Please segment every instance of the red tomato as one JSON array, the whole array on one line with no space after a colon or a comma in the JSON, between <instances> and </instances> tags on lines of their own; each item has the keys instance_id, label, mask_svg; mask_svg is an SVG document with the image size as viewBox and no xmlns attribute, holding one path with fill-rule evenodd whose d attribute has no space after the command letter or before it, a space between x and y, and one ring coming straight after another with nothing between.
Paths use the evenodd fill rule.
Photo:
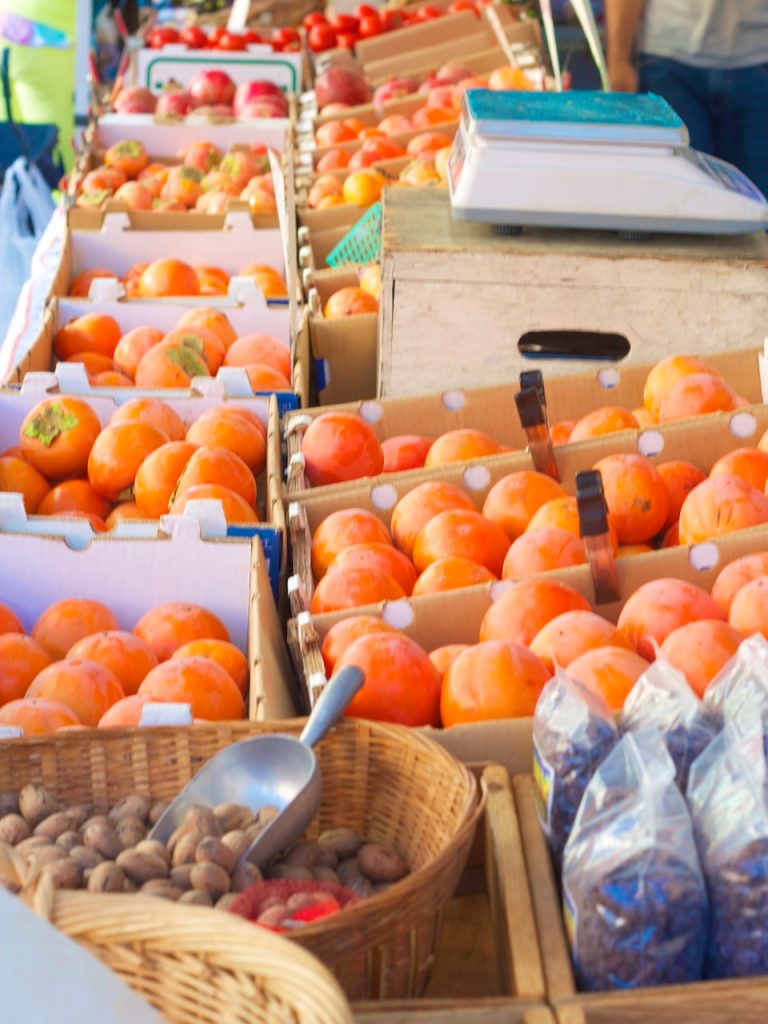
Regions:
<instances>
[{"instance_id":1,"label":"red tomato","mask_svg":"<svg viewBox=\"0 0 768 1024\"><path fill-rule=\"evenodd\" d=\"M215 26L208 35L208 48L216 48L220 37L225 34L226 30L223 26Z\"/></svg>"},{"instance_id":2,"label":"red tomato","mask_svg":"<svg viewBox=\"0 0 768 1024\"><path fill-rule=\"evenodd\" d=\"M312 11L304 17L302 24L306 31L309 31L315 24L325 24L327 20L324 14L319 11Z\"/></svg>"},{"instance_id":3,"label":"red tomato","mask_svg":"<svg viewBox=\"0 0 768 1024\"><path fill-rule=\"evenodd\" d=\"M474 0L453 0L448 9L448 13L454 14L466 11L473 11L479 18L479 12Z\"/></svg>"},{"instance_id":4,"label":"red tomato","mask_svg":"<svg viewBox=\"0 0 768 1024\"><path fill-rule=\"evenodd\" d=\"M284 47L289 44L293 43L300 42L300 36L296 29L288 27L283 27L275 30L272 35L272 42L276 42Z\"/></svg>"},{"instance_id":5,"label":"red tomato","mask_svg":"<svg viewBox=\"0 0 768 1024\"><path fill-rule=\"evenodd\" d=\"M243 37L247 45L255 45L265 43L264 37L259 33L252 29L248 29L243 33Z\"/></svg>"},{"instance_id":6,"label":"red tomato","mask_svg":"<svg viewBox=\"0 0 768 1024\"><path fill-rule=\"evenodd\" d=\"M390 31L403 26L406 22L405 18L402 12L397 10L386 10L381 13L380 17L384 31Z\"/></svg>"},{"instance_id":7,"label":"red tomato","mask_svg":"<svg viewBox=\"0 0 768 1024\"><path fill-rule=\"evenodd\" d=\"M443 14L442 10L434 5L430 4L423 4L416 10L416 19L419 21L425 21L434 19L442 16Z\"/></svg>"},{"instance_id":8,"label":"red tomato","mask_svg":"<svg viewBox=\"0 0 768 1024\"><path fill-rule=\"evenodd\" d=\"M197 26L189 26L182 29L179 34L179 41L191 49L204 49L208 44L208 38L205 32Z\"/></svg>"},{"instance_id":9,"label":"red tomato","mask_svg":"<svg viewBox=\"0 0 768 1024\"><path fill-rule=\"evenodd\" d=\"M155 49L160 49L167 45L178 43L180 40L179 32L172 27L168 26L153 28L148 34L146 40L147 47Z\"/></svg>"},{"instance_id":10,"label":"red tomato","mask_svg":"<svg viewBox=\"0 0 768 1024\"><path fill-rule=\"evenodd\" d=\"M379 13L376 8L364 3L358 5L354 10L354 14L359 20L365 17L378 16Z\"/></svg>"},{"instance_id":11,"label":"red tomato","mask_svg":"<svg viewBox=\"0 0 768 1024\"><path fill-rule=\"evenodd\" d=\"M225 31L217 41L217 49L225 51L243 51L246 47L246 43L245 39L242 35Z\"/></svg>"},{"instance_id":12,"label":"red tomato","mask_svg":"<svg viewBox=\"0 0 768 1024\"><path fill-rule=\"evenodd\" d=\"M336 14L331 18L329 23L335 32L357 32L359 23L355 16L347 14Z\"/></svg>"},{"instance_id":13,"label":"red tomato","mask_svg":"<svg viewBox=\"0 0 768 1024\"><path fill-rule=\"evenodd\" d=\"M338 47L353 49L359 37L358 37L357 33L339 33L336 38Z\"/></svg>"},{"instance_id":14,"label":"red tomato","mask_svg":"<svg viewBox=\"0 0 768 1024\"><path fill-rule=\"evenodd\" d=\"M370 38L382 33L383 29L382 23L377 14L373 16L367 16L361 19L360 24L359 33L361 38Z\"/></svg>"},{"instance_id":15,"label":"red tomato","mask_svg":"<svg viewBox=\"0 0 768 1024\"><path fill-rule=\"evenodd\" d=\"M320 52L331 49L337 45L337 35L333 28L328 25L315 25L309 30L308 37L308 45L313 52Z\"/></svg>"}]
</instances>

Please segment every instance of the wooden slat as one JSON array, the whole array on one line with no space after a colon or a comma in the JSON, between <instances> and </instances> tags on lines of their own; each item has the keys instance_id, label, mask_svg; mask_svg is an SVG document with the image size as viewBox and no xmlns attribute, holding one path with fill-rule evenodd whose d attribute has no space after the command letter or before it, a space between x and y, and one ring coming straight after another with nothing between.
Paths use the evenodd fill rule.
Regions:
<instances>
[{"instance_id":1,"label":"wooden slat","mask_svg":"<svg viewBox=\"0 0 768 1024\"><path fill-rule=\"evenodd\" d=\"M503 767L492 765L483 773L487 796L485 822L487 875L494 929L497 939L497 953L500 977L505 990L530 999L543 998L545 992L544 973L536 932L536 924L529 888L522 842L509 775Z\"/></svg>"},{"instance_id":2,"label":"wooden slat","mask_svg":"<svg viewBox=\"0 0 768 1024\"><path fill-rule=\"evenodd\" d=\"M768 979L762 977L718 982L706 982L630 991L595 993L556 1005L558 1024L731 1024L764 1024L768 1018Z\"/></svg>"},{"instance_id":3,"label":"wooden slat","mask_svg":"<svg viewBox=\"0 0 768 1024\"><path fill-rule=\"evenodd\" d=\"M360 1003L352 1005L355 1019L362 1024L555 1024L554 1015L544 1006L520 1001L500 1000L452 1001L447 1004L443 1001L421 1000L417 1003L411 1002Z\"/></svg>"}]
</instances>

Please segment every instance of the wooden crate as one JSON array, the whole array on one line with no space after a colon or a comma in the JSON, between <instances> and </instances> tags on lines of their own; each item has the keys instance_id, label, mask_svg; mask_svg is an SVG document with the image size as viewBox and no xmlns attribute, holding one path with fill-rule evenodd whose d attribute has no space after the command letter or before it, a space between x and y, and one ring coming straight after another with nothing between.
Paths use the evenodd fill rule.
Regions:
<instances>
[{"instance_id":1,"label":"wooden crate","mask_svg":"<svg viewBox=\"0 0 768 1024\"><path fill-rule=\"evenodd\" d=\"M532 776L515 776L513 781L517 816L524 848L529 881L547 987L547 996L556 1014L558 1024L719 1024L738 1020L740 1024L763 1024L768 1018L768 977L698 982L689 984L579 995L576 989L551 859L536 813Z\"/></svg>"},{"instance_id":2,"label":"wooden crate","mask_svg":"<svg viewBox=\"0 0 768 1024\"><path fill-rule=\"evenodd\" d=\"M546 368L547 373L569 373L585 368L584 353L604 351L613 361L652 362L673 352L694 350L699 354L762 344L768 322L768 236L760 233L718 238L660 236L645 242L630 242L613 233L529 229L516 238L497 234L492 226L452 219L449 196L442 190L389 189L385 192L382 237L382 293L378 395L401 397L459 386L478 387L514 380L521 369ZM520 343L537 346L543 332L566 332L565 358L546 359L525 357ZM574 331L596 332L604 337L575 341L567 335Z\"/></svg>"}]
</instances>

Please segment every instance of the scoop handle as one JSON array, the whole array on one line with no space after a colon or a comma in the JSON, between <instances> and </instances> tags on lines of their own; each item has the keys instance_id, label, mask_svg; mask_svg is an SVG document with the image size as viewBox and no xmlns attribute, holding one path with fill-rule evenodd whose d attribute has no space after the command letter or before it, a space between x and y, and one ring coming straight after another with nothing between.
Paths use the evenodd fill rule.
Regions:
<instances>
[{"instance_id":1,"label":"scoop handle","mask_svg":"<svg viewBox=\"0 0 768 1024\"><path fill-rule=\"evenodd\" d=\"M318 699L299 738L301 742L310 747L314 746L340 718L353 698L362 687L365 681L363 672L358 667L350 666L343 669L332 677Z\"/></svg>"}]
</instances>

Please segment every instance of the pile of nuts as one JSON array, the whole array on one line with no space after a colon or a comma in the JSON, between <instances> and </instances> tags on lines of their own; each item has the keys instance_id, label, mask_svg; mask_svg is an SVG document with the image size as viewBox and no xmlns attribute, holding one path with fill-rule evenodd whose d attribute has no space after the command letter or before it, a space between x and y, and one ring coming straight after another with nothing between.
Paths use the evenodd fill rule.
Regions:
<instances>
[{"instance_id":1,"label":"pile of nuts","mask_svg":"<svg viewBox=\"0 0 768 1024\"><path fill-rule=\"evenodd\" d=\"M409 865L396 850L380 844L366 843L349 828L326 831L317 842L301 840L263 873L250 862L237 863L252 841L278 812L277 807L265 806L256 814L245 806L229 803L212 808L193 805L166 844L146 837L169 804L137 793L124 797L105 814L95 814L86 806L60 807L43 785L29 784L19 792L0 793L0 841L9 844L26 860L30 882L45 874L56 888L81 889L101 893L139 892L187 904L227 909L238 894L264 878L342 884L362 899L384 889L408 873Z\"/></svg>"}]
</instances>

